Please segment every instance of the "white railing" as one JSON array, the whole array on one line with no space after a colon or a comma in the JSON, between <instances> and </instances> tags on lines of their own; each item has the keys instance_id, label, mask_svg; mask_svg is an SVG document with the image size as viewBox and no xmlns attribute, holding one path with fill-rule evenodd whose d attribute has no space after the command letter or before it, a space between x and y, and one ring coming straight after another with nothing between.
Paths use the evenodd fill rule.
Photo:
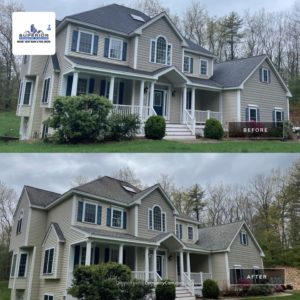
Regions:
<instances>
[{"instance_id":1,"label":"white railing","mask_svg":"<svg viewBox=\"0 0 300 300\"><path fill-rule=\"evenodd\" d=\"M212 274L210 273L206 273L200 272L198 273L190 273L190 276L191 278L194 282L194 284L199 285L201 285L202 286L204 281L207 279L212 279Z\"/></svg>"},{"instance_id":2,"label":"white railing","mask_svg":"<svg viewBox=\"0 0 300 300\"><path fill-rule=\"evenodd\" d=\"M195 295L194 286L194 280L190 279L188 275L186 274L188 273L183 273L183 283L185 288L189 290L188 291L192 294L193 297Z\"/></svg>"},{"instance_id":3,"label":"white railing","mask_svg":"<svg viewBox=\"0 0 300 300\"><path fill-rule=\"evenodd\" d=\"M146 272L144 271L132 271L132 278L135 279L143 281L146 281ZM149 271L151 272L148 272L148 281L151 282L158 282L162 281L162 277L157 273L154 273L153 271Z\"/></svg>"},{"instance_id":4,"label":"white railing","mask_svg":"<svg viewBox=\"0 0 300 300\"><path fill-rule=\"evenodd\" d=\"M195 119L197 124L205 124L207 120L212 118L216 119L221 122L222 122L222 114L221 112L209 111L211 110L205 111L195 110ZM190 110L187 111L192 115L192 111Z\"/></svg>"},{"instance_id":5,"label":"white railing","mask_svg":"<svg viewBox=\"0 0 300 300\"><path fill-rule=\"evenodd\" d=\"M194 136L195 134L195 124L196 126L195 120L189 112L189 111L185 109L184 112L184 122L192 133Z\"/></svg>"},{"instance_id":6,"label":"white railing","mask_svg":"<svg viewBox=\"0 0 300 300\"><path fill-rule=\"evenodd\" d=\"M123 116L134 115L138 115L142 121L145 121L150 117L154 115L157 115L153 107L143 106L139 106L133 105L135 106L129 105L113 105L113 112L119 114Z\"/></svg>"}]
</instances>

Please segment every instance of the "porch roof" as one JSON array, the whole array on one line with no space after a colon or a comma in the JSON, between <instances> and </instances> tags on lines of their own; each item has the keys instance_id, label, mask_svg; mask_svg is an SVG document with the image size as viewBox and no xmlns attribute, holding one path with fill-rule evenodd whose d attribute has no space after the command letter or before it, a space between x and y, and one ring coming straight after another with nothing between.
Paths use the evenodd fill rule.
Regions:
<instances>
[{"instance_id":1,"label":"porch roof","mask_svg":"<svg viewBox=\"0 0 300 300\"><path fill-rule=\"evenodd\" d=\"M199 85L207 86L209 87L222 89L223 87L222 85L210 79L204 79L192 77L188 77L188 78L191 82L191 83Z\"/></svg>"}]
</instances>

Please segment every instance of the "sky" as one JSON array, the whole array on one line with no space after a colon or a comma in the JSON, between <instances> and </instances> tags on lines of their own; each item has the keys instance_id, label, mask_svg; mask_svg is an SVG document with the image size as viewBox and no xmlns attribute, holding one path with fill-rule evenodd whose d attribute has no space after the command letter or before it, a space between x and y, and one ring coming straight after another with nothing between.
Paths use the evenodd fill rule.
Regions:
<instances>
[{"instance_id":1,"label":"sky","mask_svg":"<svg viewBox=\"0 0 300 300\"><path fill-rule=\"evenodd\" d=\"M233 185L240 184L246 184L254 176L260 174L264 174L268 175L274 169L282 169L283 171L292 166L294 162L300 159L300 154L2 154L0 157L0 180L10 187L15 189L19 195L24 185L28 185L61 193L65 192L72 187L72 181L80 175L92 180L100 176L111 175L122 168L129 167L134 171L143 184L149 186L156 183L156 179L162 174L168 174L174 181L177 187L189 187L197 182L204 187L208 184L214 184L220 182Z\"/></svg>"},{"instance_id":2,"label":"sky","mask_svg":"<svg viewBox=\"0 0 300 300\"><path fill-rule=\"evenodd\" d=\"M133 0L87 0L83 2L82 0L54 0L48 1L26 0L19 0L23 5L26 11L52 11L56 12L57 18L61 20L64 16L96 8L103 5L107 5L112 3L116 3L128 6L132 5L136 2ZM254 11L263 8L267 11L279 11L292 9L294 2L300 0L249 0L247 1L243 0L199 0L207 9L210 15L224 16L226 14L232 11L236 11L242 14L246 10ZM171 13L180 15L184 12L191 2L192 0L182 1L184 0L161 0L162 4L170 9Z\"/></svg>"}]
</instances>

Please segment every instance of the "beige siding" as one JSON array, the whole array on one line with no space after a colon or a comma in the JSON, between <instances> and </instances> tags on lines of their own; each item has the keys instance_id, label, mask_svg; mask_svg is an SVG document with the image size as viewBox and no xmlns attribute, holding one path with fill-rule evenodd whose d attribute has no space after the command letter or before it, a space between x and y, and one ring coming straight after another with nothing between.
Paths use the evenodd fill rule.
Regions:
<instances>
[{"instance_id":1,"label":"beige siding","mask_svg":"<svg viewBox=\"0 0 300 300\"><path fill-rule=\"evenodd\" d=\"M183 242L192 243L196 242L198 240L197 225L187 222L181 220L177 220L176 223L178 224L182 224L182 238ZM187 230L188 226L191 226L193 229L193 240L189 240L188 238L188 234Z\"/></svg>"},{"instance_id":2,"label":"beige siding","mask_svg":"<svg viewBox=\"0 0 300 300\"><path fill-rule=\"evenodd\" d=\"M174 123L178 123L181 121L182 107L182 90L178 88L175 89L176 94L174 98L173 96L169 99L171 99L170 108L170 121Z\"/></svg>"},{"instance_id":3,"label":"beige siding","mask_svg":"<svg viewBox=\"0 0 300 300\"><path fill-rule=\"evenodd\" d=\"M214 280L218 282L218 284L221 289L225 289L227 286L227 275L225 259L225 253L215 253L217 254L212 254L211 258L212 264L212 275Z\"/></svg>"},{"instance_id":4,"label":"beige siding","mask_svg":"<svg viewBox=\"0 0 300 300\"><path fill-rule=\"evenodd\" d=\"M285 114L285 120L288 116L288 107L287 102L286 91L273 71L272 71L271 76L271 84L264 83L260 82L260 78L259 74L260 68L249 78L249 80L245 83L244 88L241 92L241 118L244 122L246 118L246 107L249 105L258 105L260 112L260 120L266 122L272 122L273 120L272 113L275 109L276 106L282 108ZM262 66L263 67L272 70L266 61Z\"/></svg>"},{"instance_id":5,"label":"beige siding","mask_svg":"<svg viewBox=\"0 0 300 300\"><path fill-rule=\"evenodd\" d=\"M225 126L228 126L228 122L237 122L237 91L235 90L233 91L224 91L223 96L223 122Z\"/></svg>"},{"instance_id":6,"label":"beige siding","mask_svg":"<svg viewBox=\"0 0 300 300\"><path fill-rule=\"evenodd\" d=\"M193 63L194 61L193 68L193 73L184 73L188 76L196 77L206 79L208 79L213 76L213 64L214 62L212 58L209 58L191 53L185 51L185 56L188 56L193 58ZM207 76L200 75L200 61L201 59L209 61L208 62L208 72ZM184 71L183 64L182 67L180 69L183 73Z\"/></svg>"}]
</instances>

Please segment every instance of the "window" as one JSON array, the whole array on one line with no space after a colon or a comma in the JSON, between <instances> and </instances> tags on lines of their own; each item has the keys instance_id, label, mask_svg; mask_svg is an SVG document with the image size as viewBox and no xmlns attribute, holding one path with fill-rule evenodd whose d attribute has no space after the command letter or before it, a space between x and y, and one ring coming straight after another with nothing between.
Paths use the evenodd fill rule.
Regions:
<instances>
[{"instance_id":1,"label":"window","mask_svg":"<svg viewBox=\"0 0 300 300\"><path fill-rule=\"evenodd\" d=\"M256 123L257 119L257 108L249 108L249 110L250 114L249 112L250 121L255 121Z\"/></svg>"},{"instance_id":2,"label":"window","mask_svg":"<svg viewBox=\"0 0 300 300\"><path fill-rule=\"evenodd\" d=\"M246 121L249 122L247 121L254 122L258 122L260 120L260 116L259 109L257 105L248 105L250 106L246 107Z\"/></svg>"},{"instance_id":3,"label":"window","mask_svg":"<svg viewBox=\"0 0 300 300\"><path fill-rule=\"evenodd\" d=\"M275 108L275 111L273 113L273 122L280 122L284 121L284 113L282 109L280 108Z\"/></svg>"},{"instance_id":4,"label":"window","mask_svg":"<svg viewBox=\"0 0 300 300\"><path fill-rule=\"evenodd\" d=\"M43 274L52 274L53 272L53 262L54 252L54 248L50 249L48 249L45 251L44 262L43 270Z\"/></svg>"},{"instance_id":5,"label":"window","mask_svg":"<svg viewBox=\"0 0 300 300\"><path fill-rule=\"evenodd\" d=\"M54 296L53 295L45 294L44 296L44 300L53 300L54 298Z\"/></svg>"},{"instance_id":6,"label":"window","mask_svg":"<svg viewBox=\"0 0 300 300\"><path fill-rule=\"evenodd\" d=\"M17 259L17 254L14 254L12 259L11 266L11 271L10 276L13 277L15 276L16 263Z\"/></svg>"},{"instance_id":7,"label":"window","mask_svg":"<svg viewBox=\"0 0 300 300\"><path fill-rule=\"evenodd\" d=\"M208 61L206 60L200 59L200 75L202 75L207 76L208 74Z\"/></svg>"},{"instance_id":8,"label":"window","mask_svg":"<svg viewBox=\"0 0 300 300\"><path fill-rule=\"evenodd\" d=\"M88 223L101 225L102 212L102 208L101 206L94 203L84 201L80 201L78 202L77 221L80 222L84 222Z\"/></svg>"},{"instance_id":9,"label":"window","mask_svg":"<svg viewBox=\"0 0 300 300\"><path fill-rule=\"evenodd\" d=\"M182 224L176 223L176 236L180 239L182 239Z\"/></svg>"},{"instance_id":10,"label":"window","mask_svg":"<svg viewBox=\"0 0 300 300\"><path fill-rule=\"evenodd\" d=\"M25 277L26 273L27 256L27 253L21 253L20 258L19 264L18 277Z\"/></svg>"},{"instance_id":11,"label":"window","mask_svg":"<svg viewBox=\"0 0 300 300\"><path fill-rule=\"evenodd\" d=\"M154 206L153 213L153 220L154 230L161 231L162 229L161 224L162 226L162 218L161 211L160 207L156 206L155 208Z\"/></svg>"},{"instance_id":12,"label":"window","mask_svg":"<svg viewBox=\"0 0 300 300\"><path fill-rule=\"evenodd\" d=\"M88 33L82 32L80 32L79 47L79 52L90 53L91 53L92 45L93 35Z\"/></svg>"},{"instance_id":13,"label":"window","mask_svg":"<svg viewBox=\"0 0 300 300\"><path fill-rule=\"evenodd\" d=\"M266 69L267 68L262 68L261 71L261 81L265 83L270 83L271 81L271 74L270 70Z\"/></svg>"},{"instance_id":14,"label":"window","mask_svg":"<svg viewBox=\"0 0 300 300\"><path fill-rule=\"evenodd\" d=\"M87 79L79 78L78 80L77 91L77 95L82 95L87 94L88 82L88 80Z\"/></svg>"},{"instance_id":15,"label":"window","mask_svg":"<svg viewBox=\"0 0 300 300\"><path fill-rule=\"evenodd\" d=\"M20 213L17 224L16 235L20 234L22 231L22 227L23 213L24 213L23 208L20 212Z\"/></svg>"},{"instance_id":16,"label":"window","mask_svg":"<svg viewBox=\"0 0 300 300\"><path fill-rule=\"evenodd\" d=\"M192 226L188 226L187 228L188 232L188 238L189 240L193 240L193 227Z\"/></svg>"},{"instance_id":17,"label":"window","mask_svg":"<svg viewBox=\"0 0 300 300\"><path fill-rule=\"evenodd\" d=\"M243 245L248 245L248 236L246 232L241 232L240 235L240 243Z\"/></svg>"},{"instance_id":18,"label":"window","mask_svg":"<svg viewBox=\"0 0 300 300\"><path fill-rule=\"evenodd\" d=\"M42 137L43 139L48 137L48 134L49 128L47 124L43 124L42 135Z\"/></svg>"},{"instance_id":19,"label":"window","mask_svg":"<svg viewBox=\"0 0 300 300\"><path fill-rule=\"evenodd\" d=\"M112 38L110 38L110 45L109 54L109 58L120 60L122 60L123 45L123 41L118 39Z\"/></svg>"},{"instance_id":20,"label":"window","mask_svg":"<svg viewBox=\"0 0 300 300\"><path fill-rule=\"evenodd\" d=\"M31 92L32 87L32 83L31 81L27 81L25 85L25 89L24 94L23 103L24 105L28 105L30 104Z\"/></svg>"},{"instance_id":21,"label":"window","mask_svg":"<svg viewBox=\"0 0 300 300\"><path fill-rule=\"evenodd\" d=\"M119 254L119 250L116 248L111 248L110 251L111 251L110 254L110 261L113 262L118 262Z\"/></svg>"},{"instance_id":22,"label":"window","mask_svg":"<svg viewBox=\"0 0 300 300\"><path fill-rule=\"evenodd\" d=\"M23 58L23 64L26 64L28 60L28 56L26 55L24 55Z\"/></svg>"},{"instance_id":23,"label":"window","mask_svg":"<svg viewBox=\"0 0 300 300\"><path fill-rule=\"evenodd\" d=\"M96 205L88 203L85 203L85 210L84 217L84 221L90 223L96 223Z\"/></svg>"},{"instance_id":24,"label":"window","mask_svg":"<svg viewBox=\"0 0 300 300\"><path fill-rule=\"evenodd\" d=\"M48 103L49 96L50 84L50 78L48 78L44 80L43 94L42 99L42 103Z\"/></svg>"},{"instance_id":25,"label":"window","mask_svg":"<svg viewBox=\"0 0 300 300\"><path fill-rule=\"evenodd\" d=\"M188 56L185 56L184 59L184 72L189 73L193 73L193 58Z\"/></svg>"},{"instance_id":26,"label":"window","mask_svg":"<svg viewBox=\"0 0 300 300\"><path fill-rule=\"evenodd\" d=\"M112 227L113 227L121 228L122 226L122 222L123 224L122 220L123 212L122 210L117 210L119 209L112 208L112 222L111 220Z\"/></svg>"},{"instance_id":27,"label":"window","mask_svg":"<svg viewBox=\"0 0 300 300\"><path fill-rule=\"evenodd\" d=\"M156 206L152 209L148 209L148 229L154 230L157 231L166 232L166 213L164 212L162 212L161 208L158 206Z\"/></svg>"},{"instance_id":28,"label":"window","mask_svg":"<svg viewBox=\"0 0 300 300\"><path fill-rule=\"evenodd\" d=\"M78 31L74 30L73 33L72 38L71 51L75 52L79 52L96 55L98 54L98 48L99 36L94 34L95 33L84 31Z\"/></svg>"},{"instance_id":29,"label":"window","mask_svg":"<svg viewBox=\"0 0 300 300\"><path fill-rule=\"evenodd\" d=\"M151 62L160 64L171 65L172 63L172 45L166 42L168 41L164 38L165 37L160 36L155 40L151 40L151 44L150 59Z\"/></svg>"}]
</instances>

